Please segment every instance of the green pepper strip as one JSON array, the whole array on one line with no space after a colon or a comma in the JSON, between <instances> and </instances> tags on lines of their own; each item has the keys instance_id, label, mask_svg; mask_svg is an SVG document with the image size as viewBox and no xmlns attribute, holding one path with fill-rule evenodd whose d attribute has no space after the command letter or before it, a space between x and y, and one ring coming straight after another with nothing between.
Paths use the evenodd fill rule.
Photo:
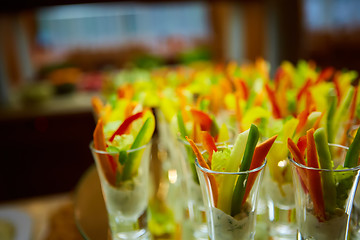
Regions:
<instances>
[{"instance_id":1,"label":"green pepper strip","mask_svg":"<svg viewBox=\"0 0 360 240\"><path fill-rule=\"evenodd\" d=\"M257 127L253 124L251 124L251 125L248 138L246 145L244 154L240 167L240 172L248 171L250 168L251 163L256 145L258 141L259 136L259 132ZM231 211L231 215L234 216L240 212L242 204L241 205L245 192L246 188L246 184L244 184L249 175L245 174L241 174L238 178L238 179L235 186L234 193L232 198Z\"/></svg>"}]
</instances>

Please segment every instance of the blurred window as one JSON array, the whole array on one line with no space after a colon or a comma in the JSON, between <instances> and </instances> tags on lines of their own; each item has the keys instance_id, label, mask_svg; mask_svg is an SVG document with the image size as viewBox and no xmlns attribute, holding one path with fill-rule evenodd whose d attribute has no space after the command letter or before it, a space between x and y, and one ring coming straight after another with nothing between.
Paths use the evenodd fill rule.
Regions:
<instances>
[{"instance_id":1,"label":"blurred window","mask_svg":"<svg viewBox=\"0 0 360 240\"><path fill-rule=\"evenodd\" d=\"M206 38L209 34L209 29L207 15L207 8L205 3L193 2L184 2L180 3L155 3L151 4L129 3L111 3L83 4L42 8L37 12L38 30L37 40L42 46L56 48L92 47L117 45L127 43L130 41L150 45L157 44L159 39L175 36L179 36L192 39L197 38Z\"/></svg>"},{"instance_id":2,"label":"blurred window","mask_svg":"<svg viewBox=\"0 0 360 240\"><path fill-rule=\"evenodd\" d=\"M360 0L305 0L304 2L305 24L308 29L316 31L319 30L337 30L345 28L351 30L359 28L360 24L360 16L359 12L360 6Z\"/></svg>"}]
</instances>

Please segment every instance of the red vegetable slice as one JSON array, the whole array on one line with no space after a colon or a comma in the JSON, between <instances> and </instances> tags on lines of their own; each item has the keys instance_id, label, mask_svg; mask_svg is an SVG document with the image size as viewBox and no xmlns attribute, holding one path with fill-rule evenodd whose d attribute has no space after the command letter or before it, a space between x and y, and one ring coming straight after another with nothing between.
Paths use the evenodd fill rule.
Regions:
<instances>
[{"instance_id":1,"label":"red vegetable slice","mask_svg":"<svg viewBox=\"0 0 360 240\"><path fill-rule=\"evenodd\" d=\"M116 135L121 135L125 133L129 127L131 123L140 118L143 116L144 112L140 112L133 115L132 115L124 120L124 121L119 127L113 134L110 138L109 140L111 143L114 139Z\"/></svg>"}]
</instances>

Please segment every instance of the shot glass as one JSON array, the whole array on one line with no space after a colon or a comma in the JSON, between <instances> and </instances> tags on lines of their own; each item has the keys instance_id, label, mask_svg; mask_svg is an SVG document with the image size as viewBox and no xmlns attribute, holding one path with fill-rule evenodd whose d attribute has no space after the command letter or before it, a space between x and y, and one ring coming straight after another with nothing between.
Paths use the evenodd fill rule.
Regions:
<instances>
[{"instance_id":1,"label":"shot glass","mask_svg":"<svg viewBox=\"0 0 360 240\"><path fill-rule=\"evenodd\" d=\"M320 169L308 167L296 162L291 158L288 159L291 162L295 192L296 214L298 230L297 239L315 239L319 240L326 239L348 239L349 235L349 227L354 198L359 179L359 175L360 165L353 168L336 168L340 165L343 165L348 148L340 145L333 144L329 144L332 159L334 163L333 169ZM336 206L332 211L324 210L326 205L325 201L334 200L333 198L326 198L322 189L327 185L327 191L331 191L336 194ZM335 183L333 188L326 184L323 179L329 176L333 176Z\"/></svg>"},{"instance_id":2,"label":"shot glass","mask_svg":"<svg viewBox=\"0 0 360 240\"><path fill-rule=\"evenodd\" d=\"M147 216L149 189L149 164L151 149L151 141L149 143L138 148L126 151L126 154L136 158L141 158L141 160L136 174L128 180L124 181L120 181L121 177L117 176L115 184L110 182L107 177L102 162L105 161L109 161L109 158L115 159L119 159L119 152L110 152L100 151L94 148L93 143L90 144L90 148L94 158L100 181L103 195L108 215L109 223L109 227L113 240L147 239L151 238L148 229L147 220Z\"/></svg>"},{"instance_id":3,"label":"shot glass","mask_svg":"<svg viewBox=\"0 0 360 240\"><path fill-rule=\"evenodd\" d=\"M196 158L195 162L196 168L200 183L205 208L206 212L209 238L212 240L243 240L254 239L255 234L256 216L259 191L259 186L262 179L263 173L266 163L266 161L258 168L249 171L237 172L217 172L201 167ZM240 212L233 217L230 212L219 208L218 202L214 197L214 192L221 192L220 189L213 189L219 185L214 184L212 179L216 179L217 182L222 181L234 182L240 177L244 180L243 185L248 184L248 179L252 178L253 185L248 189L251 189L245 200L246 201L239 202L239 206Z\"/></svg>"},{"instance_id":4,"label":"shot glass","mask_svg":"<svg viewBox=\"0 0 360 240\"><path fill-rule=\"evenodd\" d=\"M295 214L296 213L294 191L292 177L291 167L288 161L289 152L286 145L280 141L276 141L273 145L267 157L268 163L265 170L263 186L268 209L268 219L269 235L273 239L292 239L296 238L297 230Z\"/></svg>"}]
</instances>

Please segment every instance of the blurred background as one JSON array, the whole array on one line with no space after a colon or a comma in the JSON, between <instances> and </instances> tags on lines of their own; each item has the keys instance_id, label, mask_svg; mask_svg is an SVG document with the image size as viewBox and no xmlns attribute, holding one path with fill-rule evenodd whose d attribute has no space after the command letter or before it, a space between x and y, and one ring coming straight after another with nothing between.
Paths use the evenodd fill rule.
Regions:
<instances>
[{"instance_id":1,"label":"blurred background","mask_svg":"<svg viewBox=\"0 0 360 240\"><path fill-rule=\"evenodd\" d=\"M357 11L360 7L360 0L314 0L194 1L112 1L108 2L92 0L35 0L31 1L8 1L0 7L0 201L4 201L72 190L85 170L93 163L88 146L95 126L90 100L93 95L98 94L110 70L134 67L148 69L168 65L185 64L196 61L210 61L225 63L231 59L241 63L262 57L268 61L273 69L286 59L294 63L301 59L313 60L321 67L333 66L342 69L360 70L359 54L360 50L360 16Z\"/></svg>"}]
</instances>

